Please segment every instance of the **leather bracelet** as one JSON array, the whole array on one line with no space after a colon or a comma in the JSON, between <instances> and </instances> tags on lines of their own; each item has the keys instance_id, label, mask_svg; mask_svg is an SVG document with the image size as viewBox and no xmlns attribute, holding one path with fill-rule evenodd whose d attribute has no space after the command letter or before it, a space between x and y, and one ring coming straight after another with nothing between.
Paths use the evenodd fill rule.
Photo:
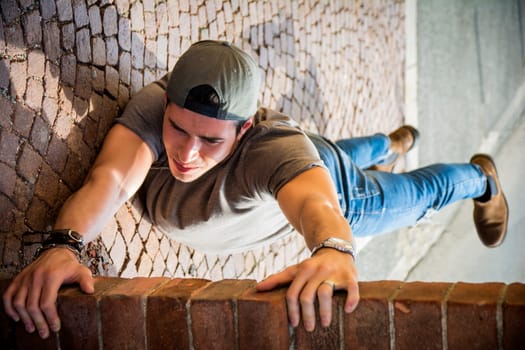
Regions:
<instances>
[{"instance_id":1,"label":"leather bracelet","mask_svg":"<svg viewBox=\"0 0 525 350\"><path fill-rule=\"evenodd\" d=\"M69 229L63 230L55 230L41 233L49 235L43 242L41 247L36 251L35 255L35 259L41 255L45 251L53 248L62 247L68 248L70 250L74 253L80 261L81 254L84 247L84 242L81 235L77 232Z\"/></svg>"}]
</instances>

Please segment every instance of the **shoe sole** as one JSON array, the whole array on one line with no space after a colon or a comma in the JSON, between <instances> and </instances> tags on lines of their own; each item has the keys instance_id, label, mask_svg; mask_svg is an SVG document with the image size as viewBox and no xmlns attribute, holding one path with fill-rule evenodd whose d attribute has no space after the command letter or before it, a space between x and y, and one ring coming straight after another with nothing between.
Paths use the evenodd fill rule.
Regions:
<instances>
[{"instance_id":1,"label":"shoe sole","mask_svg":"<svg viewBox=\"0 0 525 350\"><path fill-rule=\"evenodd\" d=\"M497 183L497 186L502 195L507 210L506 219L505 217L506 224L505 231L501 238L496 242L492 244L485 244L482 240L482 243L488 247L493 248L501 245L504 241L507 235L508 226L509 212L509 208L508 203L503 191L501 184L499 180L499 175L494 161L492 157L486 154L479 153L481 154L476 154L471 157L470 163L475 164L481 167L475 160L477 158L488 160L493 168L496 178L494 179Z\"/></svg>"}]
</instances>

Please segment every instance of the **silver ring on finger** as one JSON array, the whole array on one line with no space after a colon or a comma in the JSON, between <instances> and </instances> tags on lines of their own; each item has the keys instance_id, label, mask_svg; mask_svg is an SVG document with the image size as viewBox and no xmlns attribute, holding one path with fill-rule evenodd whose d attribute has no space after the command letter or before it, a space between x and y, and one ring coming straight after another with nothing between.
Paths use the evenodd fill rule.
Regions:
<instances>
[{"instance_id":1,"label":"silver ring on finger","mask_svg":"<svg viewBox=\"0 0 525 350\"><path fill-rule=\"evenodd\" d=\"M331 280L323 280L325 281L321 282L321 286L322 284L326 284L329 285L332 289L332 291L335 291L335 282Z\"/></svg>"}]
</instances>

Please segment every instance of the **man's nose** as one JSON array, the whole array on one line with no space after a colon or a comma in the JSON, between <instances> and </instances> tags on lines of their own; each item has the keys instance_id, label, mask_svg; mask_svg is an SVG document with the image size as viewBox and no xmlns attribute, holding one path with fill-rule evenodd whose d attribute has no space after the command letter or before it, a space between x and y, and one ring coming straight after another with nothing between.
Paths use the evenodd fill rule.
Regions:
<instances>
[{"instance_id":1,"label":"man's nose","mask_svg":"<svg viewBox=\"0 0 525 350\"><path fill-rule=\"evenodd\" d=\"M199 151L199 141L193 138L190 138L183 144L179 150L179 159L184 162L189 162L195 159L195 158Z\"/></svg>"}]
</instances>

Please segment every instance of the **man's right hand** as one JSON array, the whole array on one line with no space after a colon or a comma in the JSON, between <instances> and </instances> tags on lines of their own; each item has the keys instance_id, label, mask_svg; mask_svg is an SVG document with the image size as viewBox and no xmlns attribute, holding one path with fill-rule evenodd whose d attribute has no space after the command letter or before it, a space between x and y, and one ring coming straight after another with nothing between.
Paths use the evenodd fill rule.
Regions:
<instances>
[{"instance_id":1,"label":"man's right hand","mask_svg":"<svg viewBox=\"0 0 525 350\"><path fill-rule=\"evenodd\" d=\"M56 333L60 328L60 320L57 312L56 303L58 291L62 284L78 283L82 291L89 294L94 293L94 279L89 269L78 262L74 253L65 248L53 248L42 253L40 257L18 274L14 279L3 295L4 308L7 314L16 321L22 320L27 331L32 334L36 328L41 338L48 338L50 330Z\"/></svg>"}]
</instances>

